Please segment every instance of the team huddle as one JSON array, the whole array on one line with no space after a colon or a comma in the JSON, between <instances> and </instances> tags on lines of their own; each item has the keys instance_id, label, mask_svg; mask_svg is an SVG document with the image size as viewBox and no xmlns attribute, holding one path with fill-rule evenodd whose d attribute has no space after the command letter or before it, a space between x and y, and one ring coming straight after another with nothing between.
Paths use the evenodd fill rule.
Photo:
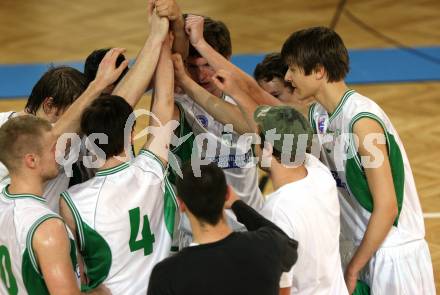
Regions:
<instances>
[{"instance_id":1,"label":"team huddle","mask_svg":"<svg viewBox=\"0 0 440 295\"><path fill-rule=\"evenodd\" d=\"M130 69L123 48L96 49L85 60L84 73L66 66L49 69L34 86L23 111L0 113L0 294L16 295L73 294L204 294L435 294L432 262L425 236L424 220L410 165L402 143L389 118L375 102L347 87L344 80L349 70L348 52L337 32L322 26L292 32L279 51L268 55L256 66L253 78L230 62L232 48L229 30L224 23L205 16L182 14L175 0L148 0L149 34ZM144 112L149 118L147 137L140 150L134 152L136 113L134 109L144 94L152 89L151 109ZM275 191L264 197L258 175L264 170Z\"/></svg>"}]
</instances>

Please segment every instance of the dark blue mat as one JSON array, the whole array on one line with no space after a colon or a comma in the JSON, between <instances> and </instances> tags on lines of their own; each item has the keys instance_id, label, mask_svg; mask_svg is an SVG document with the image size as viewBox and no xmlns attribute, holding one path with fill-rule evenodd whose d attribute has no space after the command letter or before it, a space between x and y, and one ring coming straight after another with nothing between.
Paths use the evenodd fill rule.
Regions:
<instances>
[{"instance_id":1,"label":"dark blue mat","mask_svg":"<svg viewBox=\"0 0 440 295\"><path fill-rule=\"evenodd\" d=\"M351 68L346 82L356 84L379 83L411 82L414 81L440 81L440 47L423 47L414 49L425 57L400 49L372 49L350 50L350 62ZM28 96L33 86L38 79L48 68L51 64L15 64L13 65L0 65L0 98L23 97ZM233 62L252 75L255 65L262 60L264 54L246 55L237 55L233 56ZM67 62L63 63L55 63L56 66L62 64L72 66L82 71L83 67L83 62Z\"/></svg>"}]
</instances>

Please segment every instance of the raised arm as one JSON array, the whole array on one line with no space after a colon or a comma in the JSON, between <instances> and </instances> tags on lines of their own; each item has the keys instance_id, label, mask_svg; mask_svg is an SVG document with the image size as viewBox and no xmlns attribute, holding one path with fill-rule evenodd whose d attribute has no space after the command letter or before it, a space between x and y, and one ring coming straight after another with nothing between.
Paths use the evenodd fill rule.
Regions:
<instances>
[{"instance_id":1,"label":"raised arm","mask_svg":"<svg viewBox=\"0 0 440 295\"><path fill-rule=\"evenodd\" d=\"M91 82L85 91L81 95L67 110L55 124L52 130L52 132L56 139L64 133L75 132L79 132L80 121L83 110L95 99L99 96L104 89L116 81L128 64L128 60L121 63L119 67L116 67L116 61L118 56L125 51L125 49L119 48L113 48L107 52L99 66L95 80Z\"/></svg>"},{"instance_id":2,"label":"raised arm","mask_svg":"<svg viewBox=\"0 0 440 295\"><path fill-rule=\"evenodd\" d=\"M218 121L224 124L231 124L234 126L234 130L239 133L243 133L252 132L246 123L242 118L241 110L235 105L225 101L225 100L213 95L195 82L187 73L183 64L182 58L177 54L173 55L173 59L176 82L192 99Z\"/></svg>"},{"instance_id":3,"label":"raised arm","mask_svg":"<svg viewBox=\"0 0 440 295\"><path fill-rule=\"evenodd\" d=\"M168 157L169 147L173 130L177 127L178 123L177 121L172 121L174 106L174 81L173 64L171 58L171 47L172 41L170 37L168 37L163 44L155 76L154 91L154 100L152 106L149 127L150 131L145 146L145 148L149 150L159 157L165 165L168 161Z\"/></svg>"},{"instance_id":4,"label":"raised arm","mask_svg":"<svg viewBox=\"0 0 440 295\"><path fill-rule=\"evenodd\" d=\"M241 120L245 120L247 127L248 132L252 132L257 133L257 126L253 118L253 114L258 106L256 102L250 96L247 91L244 90L246 86L243 84L243 80L235 76L230 72L223 70L219 70L213 77L214 82L219 89L233 97L237 104L242 114L240 117Z\"/></svg>"},{"instance_id":5,"label":"raised arm","mask_svg":"<svg viewBox=\"0 0 440 295\"><path fill-rule=\"evenodd\" d=\"M180 8L175 0L149 0L153 1L158 15L162 17L167 17L170 22L170 27L174 35L174 40L172 50L175 53L179 53L184 60L188 56L189 42L185 32L185 21L181 12Z\"/></svg>"},{"instance_id":6,"label":"raised arm","mask_svg":"<svg viewBox=\"0 0 440 295\"><path fill-rule=\"evenodd\" d=\"M254 79L232 63L212 48L206 41L203 36L204 20L202 16L190 15L186 18L185 30L188 35L191 44L200 54L203 57L208 61L209 65L217 71L221 70L225 70L233 74L238 79L242 80L243 85L247 85L242 89L249 94L252 94L251 98L253 98L258 104L279 105L280 101L259 87L258 83Z\"/></svg>"},{"instance_id":7,"label":"raised arm","mask_svg":"<svg viewBox=\"0 0 440 295\"><path fill-rule=\"evenodd\" d=\"M162 43L168 33L169 23L168 19L164 17L159 17L153 7L154 3L150 1L148 6L150 25L150 32L143 47L139 53L133 66L115 88L112 94L123 97L133 108L136 105L149 86L155 70L159 57Z\"/></svg>"}]
</instances>

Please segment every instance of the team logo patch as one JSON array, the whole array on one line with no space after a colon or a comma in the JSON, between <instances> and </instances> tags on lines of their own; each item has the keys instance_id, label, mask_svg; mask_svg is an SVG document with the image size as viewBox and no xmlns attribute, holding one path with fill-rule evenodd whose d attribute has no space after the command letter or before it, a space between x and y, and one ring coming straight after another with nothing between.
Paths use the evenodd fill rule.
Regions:
<instances>
[{"instance_id":1,"label":"team logo patch","mask_svg":"<svg viewBox=\"0 0 440 295\"><path fill-rule=\"evenodd\" d=\"M200 123L201 123L203 127L207 128L208 124L208 118L206 116L202 115L197 115L196 117Z\"/></svg>"}]
</instances>

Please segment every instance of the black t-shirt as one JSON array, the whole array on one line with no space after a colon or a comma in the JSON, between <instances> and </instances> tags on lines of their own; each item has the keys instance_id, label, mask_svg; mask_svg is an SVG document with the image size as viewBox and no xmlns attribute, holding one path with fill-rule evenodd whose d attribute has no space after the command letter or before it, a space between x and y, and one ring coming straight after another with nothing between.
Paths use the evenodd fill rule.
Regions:
<instances>
[{"instance_id":1,"label":"black t-shirt","mask_svg":"<svg viewBox=\"0 0 440 295\"><path fill-rule=\"evenodd\" d=\"M275 225L260 215L254 210L241 201L236 201L232 208L238 220L248 228L249 232L234 232L224 239L217 242L188 247L177 254L168 258L156 265L150 278L149 295L234 295L257 294L266 295L279 294L279 281L282 272L288 272L297 259L297 242L291 239Z\"/></svg>"}]
</instances>

